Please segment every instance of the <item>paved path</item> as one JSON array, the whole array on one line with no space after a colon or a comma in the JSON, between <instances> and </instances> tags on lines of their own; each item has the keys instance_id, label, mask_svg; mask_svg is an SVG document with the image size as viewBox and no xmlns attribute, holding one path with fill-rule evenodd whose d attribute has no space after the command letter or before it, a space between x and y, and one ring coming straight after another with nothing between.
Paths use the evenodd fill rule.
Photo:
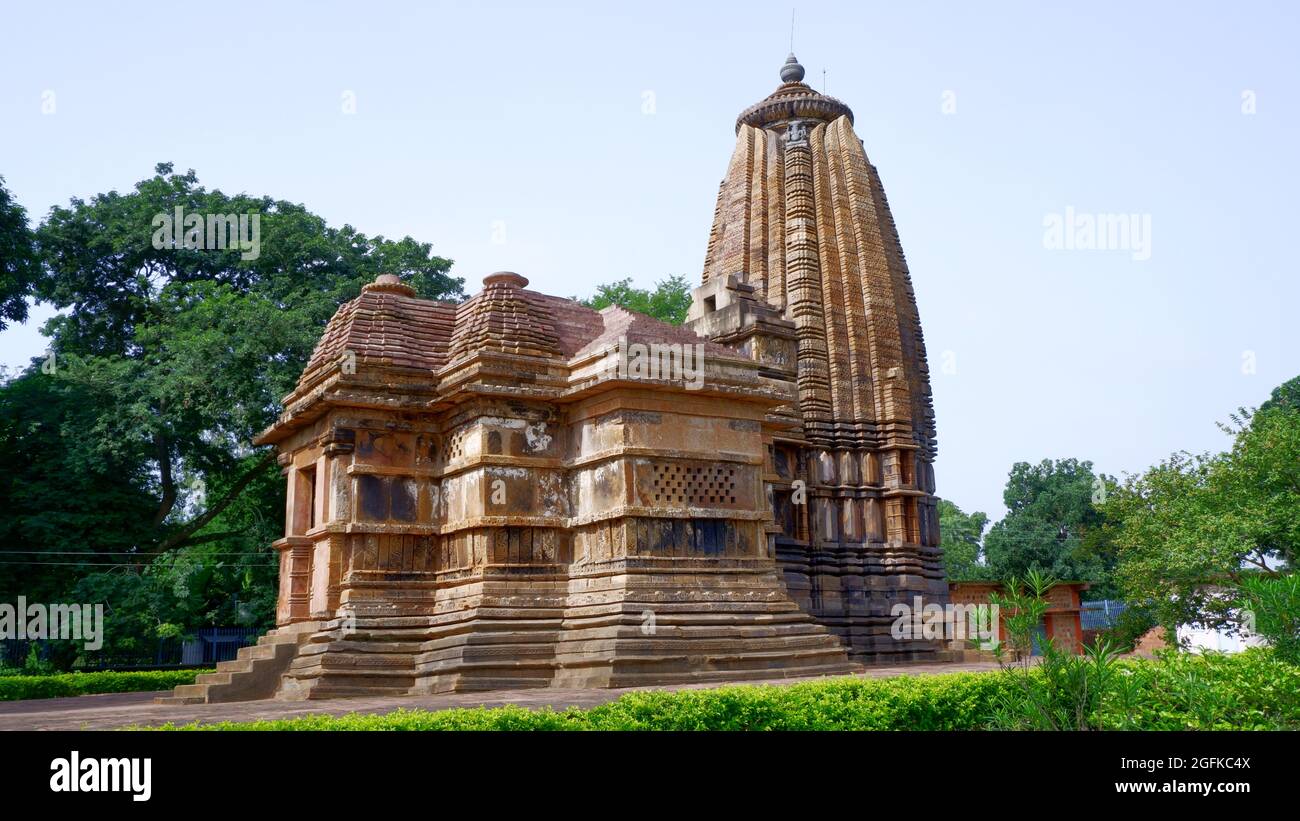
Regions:
<instances>
[{"instance_id":1,"label":"paved path","mask_svg":"<svg viewBox=\"0 0 1300 821\"><path fill-rule=\"evenodd\" d=\"M550 706L560 710L567 707L590 707L613 700L626 693L642 689L663 690L718 688L725 682L667 687L616 689L568 689L554 688L414 696L365 697L299 702L264 700L223 704L161 705L153 703L156 692L106 694L0 703L0 730L53 730L110 729L128 726L155 726L170 722L178 724L284 718L319 714L342 715L350 713L374 714L387 713L399 708L434 710L463 707L518 705L534 709ZM870 667L860 677L877 678L997 669L997 664L992 662L973 662ZM739 683L788 684L811 680L806 678Z\"/></svg>"}]
</instances>

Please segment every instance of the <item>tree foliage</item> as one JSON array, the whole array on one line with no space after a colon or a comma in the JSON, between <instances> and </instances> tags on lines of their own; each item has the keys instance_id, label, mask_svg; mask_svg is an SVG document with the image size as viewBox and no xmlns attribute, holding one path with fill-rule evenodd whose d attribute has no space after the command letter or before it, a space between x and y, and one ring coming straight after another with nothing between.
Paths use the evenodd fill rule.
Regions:
<instances>
[{"instance_id":1,"label":"tree foliage","mask_svg":"<svg viewBox=\"0 0 1300 821\"><path fill-rule=\"evenodd\" d=\"M12 199L4 184L4 177L0 175L0 331L7 327L8 322L24 322L27 317L27 297L39 269L36 253L34 236L29 227L25 210Z\"/></svg>"},{"instance_id":2,"label":"tree foliage","mask_svg":"<svg viewBox=\"0 0 1300 821\"><path fill-rule=\"evenodd\" d=\"M1255 576L1245 578L1239 583L1240 597L1237 605L1251 614L1250 621L1254 632L1267 640L1278 658L1295 665L1300 665L1300 574L1292 573L1273 577Z\"/></svg>"},{"instance_id":3,"label":"tree foliage","mask_svg":"<svg viewBox=\"0 0 1300 821\"><path fill-rule=\"evenodd\" d=\"M1231 450L1218 454L1176 453L1140 475L1129 477L1105 504L1111 535L1119 555L1118 578L1127 598L1150 602L1162 626L1193 624L1232 630L1239 626L1232 589L1253 573L1276 577L1285 569L1294 569L1300 548L1300 405L1285 398L1298 382L1294 379L1275 392L1271 403L1253 413L1242 408L1224 428L1233 438Z\"/></svg>"},{"instance_id":4,"label":"tree foliage","mask_svg":"<svg viewBox=\"0 0 1300 821\"><path fill-rule=\"evenodd\" d=\"M31 294L62 311L44 326L54 357L38 362L0 388L0 593L77 595L79 601L123 601L122 640L208 623L247 624L269 620L274 598L274 560L268 544L282 532L284 489L271 450L252 447L252 438L275 419L281 398L292 389L329 317L380 273L396 273L425 298L460 299L462 281L449 276L450 260L434 255L428 243L366 236L350 226L333 227L303 206L266 196L230 195L201 186L194 172L176 173L168 163L125 194L113 191L53 208L34 236L41 267L29 284ZM156 215L174 215L178 206L186 215L258 214L260 252L246 255L241 248L155 247ZM4 561L15 556L31 563L23 572Z\"/></svg>"},{"instance_id":5,"label":"tree foliage","mask_svg":"<svg viewBox=\"0 0 1300 821\"><path fill-rule=\"evenodd\" d=\"M1269 399L1260 406L1259 411L1268 411L1276 407L1283 406L1296 410L1300 410L1300 375L1279 386L1272 391Z\"/></svg>"},{"instance_id":6,"label":"tree foliage","mask_svg":"<svg viewBox=\"0 0 1300 821\"><path fill-rule=\"evenodd\" d=\"M982 549L981 544L988 521L988 515L982 512L964 513L955 503L942 498L938 504L939 525L946 572L950 581L970 581L988 578L988 568L980 561Z\"/></svg>"},{"instance_id":7,"label":"tree foliage","mask_svg":"<svg viewBox=\"0 0 1300 821\"><path fill-rule=\"evenodd\" d=\"M1116 483L1113 478L1095 473L1091 462L1072 459L1043 461L1035 466L1021 461L1013 465L1003 496L1008 514L992 527L984 543L990 575L996 579L1023 578L1036 571L1059 579L1092 583L1091 595L1100 598L1114 593L1109 577L1113 561L1101 528L1104 518L1094 501L1100 501Z\"/></svg>"},{"instance_id":8,"label":"tree foliage","mask_svg":"<svg viewBox=\"0 0 1300 821\"><path fill-rule=\"evenodd\" d=\"M599 310L614 304L675 325L684 324L691 301L691 288L683 276L671 276L658 282L653 290L632 288L630 277L617 282L599 285L594 296L586 300L579 300L583 305Z\"/></svg>"}]
</instances>

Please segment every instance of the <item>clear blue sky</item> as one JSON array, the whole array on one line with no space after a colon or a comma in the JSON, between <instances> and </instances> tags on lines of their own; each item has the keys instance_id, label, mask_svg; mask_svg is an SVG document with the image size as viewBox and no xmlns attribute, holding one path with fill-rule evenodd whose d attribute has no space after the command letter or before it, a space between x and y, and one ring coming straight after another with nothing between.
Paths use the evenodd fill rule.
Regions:
<instances>
[{"instance_id":1,"label":"clear blue sky","mask_svg":"<svg viewBox=\"0 0 1300 821\"><path fill-rule=\"evenodd\" d=\"M795 47L812 83L853 106L858 131L885 184L913 275L931 360L939 436L938 491L963 507L1002 515L1001 489L1013 461L1084 457L1108 473L1137 472L1174 450L1220 450L1228 440L1213 424L1300 372L1297 198L1300 194L1300 58L1297 4L1161 2L1017 3L798 3ZM0 176L35 221L71 197L129 188L162 160L195 170L206 187L299 201L334 224L351 223L363 232L431 241L472 289L491 270L518 270L542 291L577 296L625 275L646 286L669 274L699 277L719 179L732 151L735 114L775 89L789 42L790 3L497 4L249 3L66 4L5 2L0 97ZM1151 256L1141 263L1124 251L1061 251L1044 248L1044 218L1069 206L1082 213L1150 215ZM17 367L45 347L35 328L51 312L39 305L28 325L0 332L0 363ZM345 91L355 93L356 114L341 112ZM1243 114L1243 92L1253 93L1255 114ZM654 94L654 113L643 113L646 91ZM52 90L55 112L41 111Z\"/></svg>"}]
</instances>

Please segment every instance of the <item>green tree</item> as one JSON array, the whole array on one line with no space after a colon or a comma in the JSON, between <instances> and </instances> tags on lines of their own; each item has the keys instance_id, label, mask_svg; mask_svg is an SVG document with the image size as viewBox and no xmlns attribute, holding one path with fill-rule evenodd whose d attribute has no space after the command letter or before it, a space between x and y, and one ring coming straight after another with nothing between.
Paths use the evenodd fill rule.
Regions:
<instances>
[{"instance_id":1,"label":"green tree","mask_svg":"<svg viewBox=\"0 0 1300 821\"><path fill-rule=\"evenodd\" d=\"M964 513L955 503L942 498L938 504L940 531L946 571L949 580L961 580L968 581L988 578L987 569L980 561L981 544L988 521L988 515L982 512Z\"/></svg>"},{"instance_id":2,"label":"green tree","mask_svg":"<svg viewBox=\"0 0 1300 821\"><path fill-rule=\"evenodd\" d=\"M691 288L683 276L671 276L658 282L654 290L632 288L630 277L617 282L604 284L598 287L594 296L579 302L598 311L613 304L677 325L684 323L691 303Z\"/></svg>"},{"instance_id":3,"label":"green tree","mask_svg":"<svg viewBox=\"0 0 1300 821\"><path fill-rule=\"evenodd\" d=\"M1016 463L1010 472L1003 499L1008 511L1006 516L992 527L984 542L986 561L993 578L1027 577L1034 570L1059 579L1091 582L1090 596L1098 598L1110 596L1116 592L1110 579L1114 560L1101 527L1105 519L1094 502L1103 499L1116 484L1113 478L1094 473L1091 462L1073 459L1045 460L1038 464Z\"/></svg>"},{"instance_id":4,"label":"green tree","mask_svg":"<svg viewBox=\"0 0 1300 821\"><path fill-rule=\"evenodd\" d=\"M53 378L35 371L0 386L0 593L5 601L22 594L34 601L55 600L83 575L125 567L127 562L140 559L130 555L151 537L150 520L158 505L148 488L151 481L148 450L132 440L115 440L101 425L114 403L111 392L92 385Z\"/></svg>"},{"instance_id":5,"label":"green tree","mask_svg":"<svg viewBox=\"0 0 1300 821\"><path fill-rule=\"evenodd\" d=\"M1259 411L1266 411L1278 406L1285 405L1293 409L1300 409L1300 375L1284 383L1273 390L1269 398L1260 406Z\"/></svg>"},{"instance_id":6,"label":"green tree","mask_svg":"<svg viewBox=\"0 0 1300 821\"><path fill-rule=\"evenodd\" d=\"M33 365L0 387L0 552L28 560L26 569L0 563L0 588L13 593L39 589L105 593L119 612L130 611L121 641L148 641L160 630L188 630L201 624L266 623L273 607L275 568L268 544L282 532L284 489L271 449L252 447L253 436L275 419L281 398L292 389L331 314L380 273L396 273L426 298L459 299L462 281L449 276L451 261L434 255L427 243L365 236L350 226L332 227L300 205L265 197L230 195L201 187L193 171L180 175L166 163L124 195L114 191L54 208L34 234L42 268L33 284L34 295L64 311L45 325L55 357ZM260 253L155 246L156 216L174 212L204 215L257 214L260 221Z\"/></svg>"},{"instance_id":7,"label":"green tree","mask_svg":"<svg viewBox=\"0 0 1300 821\"><path fill-rule=\"evenodd\" d=\"M4 183L4 177L0 175L0 330L5 329L9 321L21 323L27 319L27 297L39 270L33 234L29 227L25 210L13 200Z\"/></svg>"},{"instance_id":8,"label":"green tree","mask_svg":"<svg viewBox=\"0 0 1300 821\"><path fill-rule=\"evenodd\" d=\"M1127 599L1150 603L1159 622L1169 629L1185 623L1235 630L1237 623L1234 588L1253 573L1276 577L1285 568L1294 568L1300 551L1300 405L1281 399L1253 413L1242 409L1223 430L1234 437L1231 450L1218 454L1177 453L1138 476L1131 477L1105 502L1108 526L1119 556L1117 577ZM1287 391L1278 389L1273 398L1285 397Z\"/></svg>"},{"instance_id":9,"label":"green tree","mask_svg":"<svg viewBox=\"0 0 1300 821\"><path fill-rule=\"evenodd\" d=\"M1267 640L1277 657L1289 663L1300 665L1300 573L1291 572L1285 575L1267 577L1258 575L1242 579L1239 585L1240 597L1236 604L1251 615L1253 631Z\"/></svg>"},{"instance_id":10,"label":"green tree","mask_svg":"<svg viewBox=\"0 0 1300 821\"><path fill-rule=\"evenodd\" d=\"M36 233L45 271L35 287L38 297L68 311L45 325L56 355L55 377L107 396L94 423L77 432L94 447L149 452L145 489L156 499L152 537L138 545L142 551L161 552L194 538L261 473L274 471L269 450L248 461L252 437L274 419L279 399L292 388L330 315L379 273L398 273L425 298L459 298L461 281L447 276L451 261L432 255L428 244L367 237L349 226L333 228L301 206L267 197L231 196L201 187L193 171L181 175L164 163L129 194L108 193L53 209ZM246 260L239 249L157 248L155 215L172 215L178 206L188 214L258 214L260 221L260 254ZM202 510L186 510L186 489L200 482L225 494L207 494Z\"/></svg>"}]
</instances>

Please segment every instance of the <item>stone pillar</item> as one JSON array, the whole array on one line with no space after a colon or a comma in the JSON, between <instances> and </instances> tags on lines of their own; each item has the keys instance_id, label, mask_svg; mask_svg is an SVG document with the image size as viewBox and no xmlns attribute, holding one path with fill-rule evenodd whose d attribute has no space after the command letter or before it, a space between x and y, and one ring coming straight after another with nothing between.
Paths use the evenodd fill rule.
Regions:
<instances>
[{"instance_id":1,"label":"stone pillar","mask_svg":"<svg viewBox=\"0 0 1300 821\"><path fill-rule=\"evenodd\" d=\"M277 625L282 626L293 623L308 620L310 616L313 540L303 536L286 536L272 544L280 553L280 586L277 607Z\"/></svg>"}]
</instances>

